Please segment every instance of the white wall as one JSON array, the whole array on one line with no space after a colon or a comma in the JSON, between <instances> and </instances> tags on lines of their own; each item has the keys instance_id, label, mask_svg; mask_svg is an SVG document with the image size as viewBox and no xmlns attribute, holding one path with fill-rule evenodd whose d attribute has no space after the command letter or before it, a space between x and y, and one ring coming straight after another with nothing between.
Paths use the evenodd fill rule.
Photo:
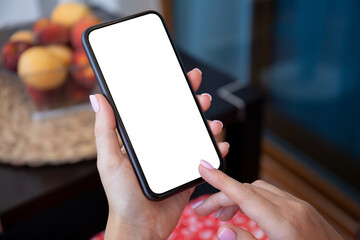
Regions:
<instances>
[{"instance_id":1,"label":"white wall","mask_svg":"<svg viewBox=\"0 0 360 240\"><path fill-rule=\"evenodd\" d=\"M28 1L20 0L1 0L0 3L0 26L11 25L24 22L33 21L41 15L41 9L39 5L40 1L38 0L26 0Z\"/></svg>"},{"instance_id":2,"label":"white wall","mask_svg":"<svg viewBox=\"0 0 360 240\"><path fill-rule=\"evenodd\" d=\"M48 16L55 5L60 2L69 2L69 0L0 0L0 27L7 25L11 25L25 22L34 21L41 17ZM127 15L147 10L155 10L162 13L162 0L70 0L76 2L83 2L100 6L107 11L116 14Z\"/></svg>"}]
</instances>

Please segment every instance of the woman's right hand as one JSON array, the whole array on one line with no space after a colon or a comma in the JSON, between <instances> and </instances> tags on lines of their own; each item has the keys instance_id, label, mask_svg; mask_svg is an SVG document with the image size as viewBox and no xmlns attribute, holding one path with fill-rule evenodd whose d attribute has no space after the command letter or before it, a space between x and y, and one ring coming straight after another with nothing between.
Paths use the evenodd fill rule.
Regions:
<instances>
[{"instance_id":1,"label":"woman's right hand","mask_svg":"<svg viewBox=\"0 0 360 240\"><path fill-rule=\"evenodd\" d=\"M342 238L310 204L261 180L257 180L251 184L241 183L231 178L222 172L214 168L208 163L202 160L199 167L199 171L203 179L213 186L221 191L211 196L204 201L193 205L196 213L203 216L208 215L216 211L216 216L221 220L226 221L230 219L235 215L237 211L241 211L257 223L260 228L264 231L269 238L273 240L282 239L286 240L291 239L312 239L316 240L331 239L337 240ZM256 239L252 234L234 225L227 224L218 229L218 233L219 239Z\"/></svg>"}]
</instances>

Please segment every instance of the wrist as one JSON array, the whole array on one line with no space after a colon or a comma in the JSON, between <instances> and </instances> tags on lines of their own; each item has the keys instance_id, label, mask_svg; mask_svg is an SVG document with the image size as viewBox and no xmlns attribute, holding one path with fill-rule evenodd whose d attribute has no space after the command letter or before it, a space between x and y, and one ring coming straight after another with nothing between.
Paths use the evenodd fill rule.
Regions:
<instances>
[{"instance_id":1,"label":"wrist","mask_svg":"<svg viewBox=\"0 0 360 240\"><path fill-rule=\"evenodd\" d=\"M109 215L105 232L105 236L104 239L106 240L121 239L131 239L129 240L136 239L146 239L153 240L151 239L157 240L161 238L151 229L148 229L142 226L137 226L133 224L127 222L127 221L120 217L109 214Z\"/></svg>"}]
</instances>

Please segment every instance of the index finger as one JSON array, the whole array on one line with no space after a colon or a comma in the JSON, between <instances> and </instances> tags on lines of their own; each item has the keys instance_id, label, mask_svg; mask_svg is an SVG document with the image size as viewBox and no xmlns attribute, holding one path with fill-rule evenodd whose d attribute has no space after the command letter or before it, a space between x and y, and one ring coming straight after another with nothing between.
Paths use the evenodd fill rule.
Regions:
<instances>
[{"instance_id":1,"label":"index finger","mask_svg":"<svg viewBox=\"0 0 360 240\"><path fill-rule=\"evenodd\" d=\"M216 169L212 168L210 164L208 166L206 163L202 162L199 167L199 171L203 179L211 185L216 188L220 190L229 198L237 204L245 214L255 221L260 225L266 219L272 219L277 218L277 214L276 210L275 205L252 188L250 184L245 183L241 183L232 178L228 176L222 172Z\"/></svg>"}]
</instances>

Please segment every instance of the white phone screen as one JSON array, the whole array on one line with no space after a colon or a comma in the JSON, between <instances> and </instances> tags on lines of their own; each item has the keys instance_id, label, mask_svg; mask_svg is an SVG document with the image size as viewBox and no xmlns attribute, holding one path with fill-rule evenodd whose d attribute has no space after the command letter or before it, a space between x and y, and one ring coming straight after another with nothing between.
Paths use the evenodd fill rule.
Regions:
<instances>
[{"instance_id":1,"label":"white phone screen","mask_svg":"<svg viewBox=\"0 0 360 240\"><path fill-rule=\"evenodd\" d=\"M199 161L203 159L209 162L217 169L220 164L220 160L194 99L165 29L161 20L156 14L150 13L145 15L91 31L89 35L89 41L104 78L122 121L147 182L151 190L155 193L160 194L191 181L200 177L198 170Z\"/></svg>"}]
</instances>

